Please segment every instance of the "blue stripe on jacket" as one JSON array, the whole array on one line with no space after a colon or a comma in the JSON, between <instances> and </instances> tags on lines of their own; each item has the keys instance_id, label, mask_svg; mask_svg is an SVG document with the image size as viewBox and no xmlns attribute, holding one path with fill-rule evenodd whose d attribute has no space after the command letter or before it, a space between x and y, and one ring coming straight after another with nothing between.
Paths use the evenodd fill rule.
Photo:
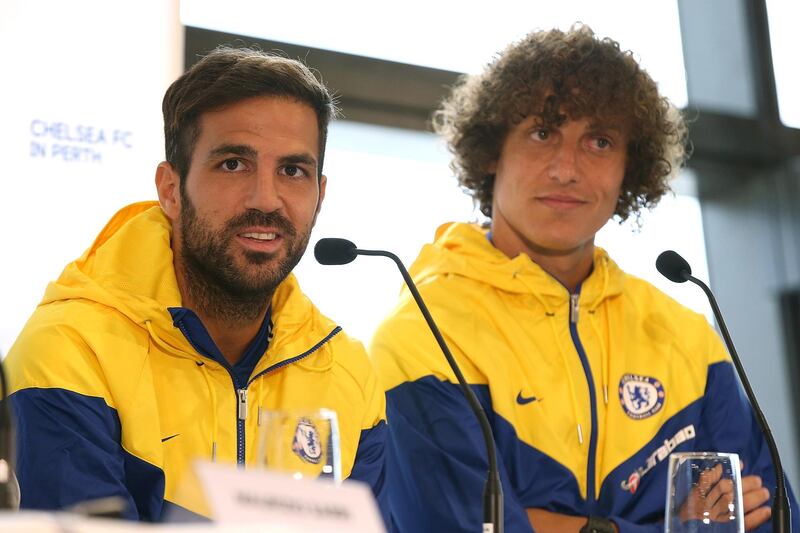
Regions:
<instances>
[{"instance_id":1,"label":"blue stripe on jacket","mask_svg":"<svg viewBox=\"0 0 800 533\"><path fill-rule=\"evenodd\" d=\"M125 503L124 518L155 522L164 519L171 521L193 521L206 519L164 499L165 479L161 469L127 452L121 445L121 424L116 410L108 406L103 398L86 396L60 388L28 388L16 392L10 398L17 425L17 475L21 489L21 507L29 509L58 510L84 501L118 495ZM389 524L388 493L385 478L383 445L388 433L386 423L382 421L372 428L362 430L350 478L368 483L372 488L385 522Z\"/></svg>"},{"instance_id":2,"label":"blue stripe on jacket","mask_svg":"<svg viewBox=\"0 0 800 533\"><path fill-rule=\"evenodd\" d=\"M113 496L121 497L126 504L124 518L157 521L161 516L165 484L162 470L128 453L121 446L121 426L117 412L106 404L103 398L86 396L60 388L27 388L15 392L10 398L17 427L17 474L21 491L21 508L55 510L88 500Z\"/></svg>"},{"instance_id":3,"label":"blue stripe on jacket","mask_svg":"<svg viewBox=\"0 0 800 533\"><path fill-rule=\"evenodd\" d=\"M362 430L360 436L359 443L356 453L354 462L349 479L357 480L369 484L377 501L384 522L388 527L390 523L389 500L388 487L385 482L386 478L385 457L385 447L388 436L388 430L386 422L382 420L371 428Z\"/></svg>"},{"instance_id":4,"label":"blue stripe on jacket","mask_svg":"<svg viewBox=\"0 0 800 533\"><path fill-rule=\"evenodd\" d=\"M412 382L407 382L387 392L387 415L390 431L387 466L392 482L390 493L393 523L400 532L444 531L473 532L481 522L482 494L487 468L485 447L477 423L457 385L428 376ZM743 475L758 474L772 494L775 481L773 468L766 445L748 403L742 393L730 362L710 365L705 395L666 420L652 440L603 478L595 512L615 520L621 533L653 533L662 531L668 460L661 460L643 476L637 489L632 493L621 485L661 446L691 424L697 436L674 446L673 451L717 451L738 453L745 463ZM488 385L472 385L489 417L497 444L505 502L505 526L507 533L532 531L526 512L526 508L542 508L565 514L585 516L593 511L580 496L577 480L569 470L539 450L520 440L510 422L493 411ZM790 487L793 529L800 531L800 513ZM771 530L767 522L756 530L761 533Z\"/></svg>"}]
</instances>

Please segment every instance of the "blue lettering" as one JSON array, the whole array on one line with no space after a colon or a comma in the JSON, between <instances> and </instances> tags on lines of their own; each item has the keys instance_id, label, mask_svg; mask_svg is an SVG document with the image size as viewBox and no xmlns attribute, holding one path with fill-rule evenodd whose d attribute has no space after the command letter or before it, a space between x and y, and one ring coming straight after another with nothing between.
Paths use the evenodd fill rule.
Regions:
<instances>
[{"instance_id":1,"label":"blue lettering","mask_svg":"<svg viewBox=\"0 0 800 533\"><path fill-rule=\"evenodd\" d=\"M36 119L31 122L31 133L35 136L39 137L45 135L47 131L47 127L45 123L40 120Z\"/></svg>"},{"instance_id":2,"label":"blue lettering","mask_svg":"<svg viewBox=\"0 0 800 533\"><path fill-rule=\"evenodd\" d=\"M46 157L46 145L39 143L35 141L31 141L30 146L30 157L34 158L41 157Z\"/></svg>"},{"instance_id":3,"label":"blue lettering","mask_svg":"<svg viewBox=\"0 0 800 533\"><path fill-rule=\"evenodd\" d=\"M58 140L70 140L67 125L63 123L52 123L46 126L46 132L52 137Z\"/></svg>"},{"instance_id":4,"label":"blue lettering","mask_svg":"<svg viewBox=\"0 0 800 533\"><path fill-rule=\"evenodd\" d=\"M87 125L72 125L62 122L48 122L38 119L34 119L31 123L30 128L31 134L36 137L42 137L46 136L58 141L66 142L92 144L102 144L107 142L105 130ZM115 132L115 143L122 143L128 146L127 136L130 136L129 132Z\"/></svg>"},{"instance_id":5,"label":"blue lettering","mask_svg":"<svg viewBox=\"0 0 800 533\"><path fill-rule=\"evenodd\" d=\"M130 137L132 136L132 132L128 131L114 130L113 137L113 144L122 144L126 148L132 148L130 141Z\"/></svg>"},{"instance_id":6,"label":"blue lettering","mask_svg":"<svg viewBox=\"0 0 800 533\"><path fill-rule=\"evenodd\" d=\"M79 147L62 144L53 144L51 147L51 157L67 162L101 162L102 157L101 153L91 149L92 148Z\"/></svg>"}]
</instances>

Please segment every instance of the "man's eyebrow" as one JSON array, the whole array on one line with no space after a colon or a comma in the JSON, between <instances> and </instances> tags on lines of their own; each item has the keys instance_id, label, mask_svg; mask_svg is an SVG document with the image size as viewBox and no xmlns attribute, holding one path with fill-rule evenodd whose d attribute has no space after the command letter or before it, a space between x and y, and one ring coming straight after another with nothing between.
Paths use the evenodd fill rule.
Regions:
<instances>
[{"instance_id":1,"label":"man's eyebrow","mask_svg":"<svg viewBox=\"0 0 800 533\"><path fill-rule=\"evenodd\" d=\"M280 157L278 161L279 165L283 165L302 164L310 165L316 167L317 163L316 158L310 154L306 153L297 153L295 154L290 154Z\"/></svg>"},{"instance_id":2,"label":"man's eyebrow","mask_svg":"<svg viewBox=\"0 0 800 533\"><path fill-rule=\"evenodd\" d=\"M602 122L591 122L589 125L589 129L593 131L609 132L610 133L624 134L626 130L622 125L616 123Z\"/></svg>"},{"instance_id":3,"label":"man's eyebrow","mask_svg":"<svg viewBox=\"0 0 800 533\"><path fill-rule=\"evenodd\" d=\"M224 156L232 155L248 157L253 159L257 157L257 151L252 147L248 145L234 144L223 144L210 151L206 159L209 160Z\"/></svg>"}]
</instances>

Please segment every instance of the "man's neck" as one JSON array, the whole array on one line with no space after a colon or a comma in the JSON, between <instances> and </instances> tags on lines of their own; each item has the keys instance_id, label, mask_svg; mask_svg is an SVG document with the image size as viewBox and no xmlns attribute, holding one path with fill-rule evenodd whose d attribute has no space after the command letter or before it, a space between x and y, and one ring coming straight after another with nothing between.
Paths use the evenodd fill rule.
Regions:
<instances>
[{"instance_id":1,"label":"man's neck","mask_svg":"<svg viewBox=\"0 0 800 533\"><path fill-rule=\"evenodd\" d=\"M527 251L527 255L544 270L562 284L572 295L576 292L580 284L588 277L592 270L594 246L591 243L583 246L579 253L560 255L553 255L537 253L536 251Z\"/></svg>"},{"instance_id":2,"label":"man's neck","mask_svg":"<svg viewBox=\"0 0 800 533\"><path fill-rule=\"evenodd\" d=\"M237 299L215 287L203 282L201 278L190 273L176 255L174 265L183 307L190 309L196 314L227 361L233 366L240 360L262 326L272 295L258 295L251 299Z\"/></svg>"},{"instance_id":3,"label":"man's neck","mask_svg":"<svg viewBox=\"0 0 800 533\"><path fill-rule=\"evenodd\" d=\"M228 362L232 366L239 362L250 344L259 332L266 314L266 307L255 320L244 323L239 321L234 324L222 319L204 313L197 307L191 307L185 305L193 310L198 316L206 328L209 334Z\"/></svg>"},{"instance_id":4,"label":"man's neck","mask_svg":"<svg viewBox=\"0 0 800 533\"><path fill-rule=\"evenodd\" d=\"M578 287L590 274L593 268L594 252L594 244L593 239L577 247L567 250L551 250L526 241L520 236L512 232L505 232L495 233L493 227L492 240L494 246L510 258L515 258L521 253L525 253L534 262L563 285L572 294L576 292Z\"/></svg>"}]
</instances>

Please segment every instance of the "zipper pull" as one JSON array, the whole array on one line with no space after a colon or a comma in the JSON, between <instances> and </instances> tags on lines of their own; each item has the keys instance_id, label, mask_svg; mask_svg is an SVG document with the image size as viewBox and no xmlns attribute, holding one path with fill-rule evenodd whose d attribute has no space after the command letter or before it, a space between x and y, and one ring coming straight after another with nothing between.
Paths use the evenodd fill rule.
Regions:
<instances>
[{"instance_id":1,"label":"zipper pull","mask_svg":"<svg viewBox=\"0 0 800 533\"><path fill-rule=\"evenodd\" d=\"M579 316L579 294L570 294L570 321L577 324Z\"/></svg>"},{"instance_id":2,"label":"zipper pull","mask_svg":"<svg viewBox=\"0 0 800 533\"><path fill-rule=\"evenodd\" d=\"M248 391L245 387L237 390L238 400L238 420L245 420L247 415L247 395Z\"/></svg>"}]
</instances>

